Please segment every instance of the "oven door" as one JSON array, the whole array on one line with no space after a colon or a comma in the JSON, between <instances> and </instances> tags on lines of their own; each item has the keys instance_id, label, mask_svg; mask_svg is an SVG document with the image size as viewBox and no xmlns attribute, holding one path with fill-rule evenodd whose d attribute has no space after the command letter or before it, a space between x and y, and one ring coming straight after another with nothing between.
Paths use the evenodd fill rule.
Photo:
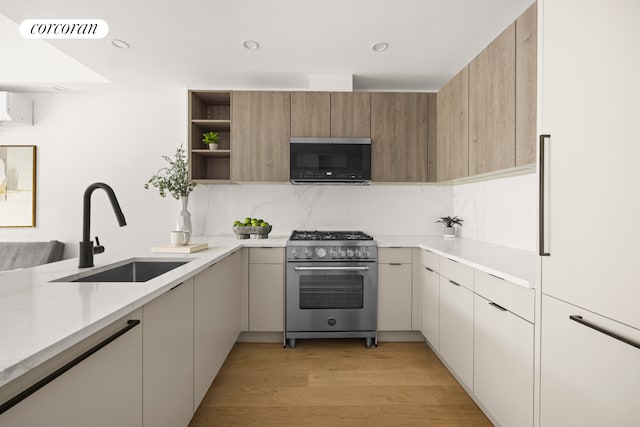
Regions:
<instances>
[{"instance_id":1,"label":"oven door","mask_svg":"<svg viewBox=\"0 0 640 427\"><path fill-rule=\"evenodd\" d=\"M305 262L288 262L287 266L286 285L286 332L355 331L375 331L377 327L377 262L325 262L319 263Z\"/></svg>"}]
</instances>

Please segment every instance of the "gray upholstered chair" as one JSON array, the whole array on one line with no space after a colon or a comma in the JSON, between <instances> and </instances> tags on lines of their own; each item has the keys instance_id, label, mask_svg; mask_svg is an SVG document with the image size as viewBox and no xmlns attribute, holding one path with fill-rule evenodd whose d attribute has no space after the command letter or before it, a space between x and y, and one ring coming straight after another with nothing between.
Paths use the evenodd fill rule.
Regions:
<instances>
[{"instance_id":1,"label":"gray upholstered chair","mask_svg":"<svg viewBox=\"0 0 640 427\"><path fill-rule=\"evenodd\" d=\"M63 256L64 247L64 243L54 240L47 242L0 242L0 271L4 271L35 266L61 260Z\"/></svg>"}]
</instances>

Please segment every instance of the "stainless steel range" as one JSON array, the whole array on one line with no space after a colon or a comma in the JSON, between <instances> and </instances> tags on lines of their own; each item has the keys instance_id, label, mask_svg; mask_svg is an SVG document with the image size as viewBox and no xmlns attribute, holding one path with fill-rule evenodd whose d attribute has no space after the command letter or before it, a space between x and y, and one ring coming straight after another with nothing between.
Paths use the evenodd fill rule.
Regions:
<instances>
[{"instance_id":1,"label":"stainless steel range","mask_svg":"<svg viewBox=\"0 0 640 427\"><path fill-rule=\"evenodd\" d=\"M365 338L367 347L377 344L377 282L378 278L377 265L377 244L372 237L362 232L340 231L294 231L287 243L285 347L295 348L297 338Z\"/></svg>"}]
</instances>

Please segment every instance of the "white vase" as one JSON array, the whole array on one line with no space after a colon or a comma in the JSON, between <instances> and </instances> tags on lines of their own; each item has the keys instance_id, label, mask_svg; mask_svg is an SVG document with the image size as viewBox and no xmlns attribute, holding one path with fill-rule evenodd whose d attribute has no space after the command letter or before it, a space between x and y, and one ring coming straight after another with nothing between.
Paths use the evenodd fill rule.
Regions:
<instances>
[{"instance_id":1,"label":"white vase","mask_svg":"<svg viewBox=\"0 0 640 427\"><path fill-rule=\"evenodd\" d=\"M446 238L455 238L456 234L456 231L454 226L449 227L445 226L443 229L443 236Z\"/></svg>"},{"instance_id":2,"label":"white vase","mask_svg":"<svg viewBox=\"0 0 640 427\"><path fill-rule=\"evenodd\" d=\"M188 204L188 196L182 196L180 199L181 205L181 209L179 213L177 222L177 226L176 231L186 231L190 233L192 232L191 215L187 208Z\"/></svg>"},{"instance_id":3,"label":"white vase","mask_svg":"<svg viewBox=\"0 0 640 427\"><path fill-rule=\"evenodd\" d=\"M218 150L219 148L219 144L217 143L213 144L208 144L209 146L209 150Z\"/></svg>"}]
</instances>

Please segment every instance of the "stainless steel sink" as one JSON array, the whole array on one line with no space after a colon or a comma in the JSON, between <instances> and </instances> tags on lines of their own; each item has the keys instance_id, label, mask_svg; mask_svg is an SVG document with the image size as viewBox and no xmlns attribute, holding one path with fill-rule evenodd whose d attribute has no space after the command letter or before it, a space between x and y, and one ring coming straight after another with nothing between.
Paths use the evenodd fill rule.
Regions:
<instances>
[{"instance_id":1,"label":"stainless steel sink","mask_svg":"<svg viewBox=\"0 0 640 427\"><path fill-rule=\"evenodd\" d=\"M183 265L191 260L146 259L130 259L99 268L94 269L85 273L80 273L54 280L54 282L146 282Z\"/></svg>"}]
</instances>

